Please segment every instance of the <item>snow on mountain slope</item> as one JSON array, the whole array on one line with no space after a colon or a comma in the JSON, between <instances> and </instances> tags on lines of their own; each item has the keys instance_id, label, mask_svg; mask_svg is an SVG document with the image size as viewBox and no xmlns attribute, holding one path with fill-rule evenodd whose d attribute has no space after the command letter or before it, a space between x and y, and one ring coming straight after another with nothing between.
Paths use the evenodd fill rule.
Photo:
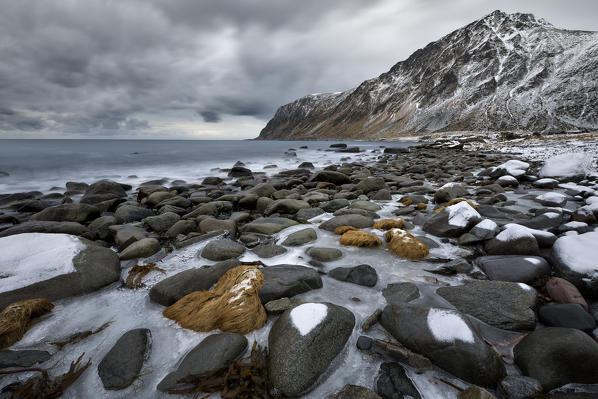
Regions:
<instances>
[{"instance_id":1,"label":"snow on mountain slope","mask_svg":"<svg viewBox=\"0 0 598 399\"><path fill-rule=\"evenodd\" d=\"M374 139L392 137L408 133L469 130L493 131L519 129L535 131L552 131L598 129L598 32L573 31L556 28L549 23L530 14L511 14L495 11L487 16L451 33L419 50L378 77L364 82L354 89L339 93L310 95L280 107L260 134L259 139L361 138Z\"/></svg>"}]
</instances>

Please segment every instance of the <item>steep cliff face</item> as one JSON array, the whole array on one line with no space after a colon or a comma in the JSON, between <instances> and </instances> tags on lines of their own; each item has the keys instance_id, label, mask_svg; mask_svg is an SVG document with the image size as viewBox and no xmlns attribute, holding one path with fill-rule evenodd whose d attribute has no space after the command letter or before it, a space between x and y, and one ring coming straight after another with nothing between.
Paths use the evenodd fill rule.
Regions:
<instances>
[{"instance_id":1,"label":"steep cliff face","mask_svg":"<svg viewBox=\"0 0 598 399\"><path fill-rule=\"evenodd\" d=\"M393 137L403 134L439 131L520 129L536 131L552 131L598 129L598 32L573 31L556 28L549 23L530 14L507 14L496 10L485 17L459 29L415 52L406 60L398 63L379 77L365 81L356 88L344 92L310 95L280 107L260 134L259 139L363 138L374 139Z\"/></svg>"}]
</instances>

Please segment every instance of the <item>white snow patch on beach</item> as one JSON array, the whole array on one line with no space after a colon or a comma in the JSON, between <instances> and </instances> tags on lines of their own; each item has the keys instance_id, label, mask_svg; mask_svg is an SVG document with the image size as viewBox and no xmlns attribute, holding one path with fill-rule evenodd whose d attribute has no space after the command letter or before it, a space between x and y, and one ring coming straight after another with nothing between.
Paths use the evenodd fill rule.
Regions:
<instances>
[{"instance_id":1,"label":"white snow patch on beach","mask_svg":"<svg viewBox=\"0 0 598 399\"><path fill-rule=\"evenodd\" d=\"M466 227L472 219L479 220L482 218L477 211L469 205L465 200L454 205L450 206L446 208L449 212L449 216L448 221L449 225L459 227Z\"/></svg>"},{"instance_id":2,"label":"white snow patch on beach","mask_svg":"<svg viewBox=\"0 0 598 399\"><path fill-rule=\"evenodd\" d=\"M86 247L76 236L61 234L27 233L0 238L0 292L10 291L52 278L59 275L71 273L76 271L73 264L73 257Z\"/></svg>"},{"instance_id":3,"label":"white snow patch on beach","mask_svg":"<svg viewBox=\"0 0 598 399\"><path fill-rule=\"evenodd\" d=\"M553 252L558 254L559 258L563 260L570 269L578 273L594 275L598 274L598 264L596 260L598 259L598 232L589 232L584 234L574 235L568 235L557 239L553 247Z\"/></svg>"},{"instance_id":4,"label":"white snow patch on beach","mask_svg":"<svg viewBox=\"0 0 598 399\"><path fill-rule=\"evenodd\" d=\"M459 340L468 343L474 343L474 337L472 331L459 314L454 311L446 309L431 308L428 312L427 319L428 328L433 335L435 339L441 342L447 342L451 343Z\"/></svg>"},{"instance_id":5,"label":"white snow patch on beach","mask_svg":"<svg viewBox=\"0 0 598 399\"><path fill-rule=\"evenodd\" d=\"M290 313L291 321L295 327L303 337L308 334L324 320L327 314L327 305L316 303L306 303L293 308Z\"/></svg>"},{"instance_id":6,"label":"white snow patch on beach","mask_svg":"<svg viewBox=\"0 0 598 399\"><path fill-rule=\"evenodd\" d=\"M505 169L509 175L516 177L521 176L525 174L530 165L529 163L518 160L509 160L494 169Z\"/></svg>"},{"instance_id":7,"label":"white snow patch on beach","mask_svg":"<svg viewBox=\"0 0 598 399\"><path fill-rule=\"evenodd\" d=\"M546 160L542 168L539 173L540 177L566 177L580 175L585 175L590 171L592 163L592 159L590 155L585 153L565 153L553 157Z\"/></svg>"},{"instance_id":8,"label":"white snow patch on beach","mask_svg":"<svg viewBox=\"0 0 598 399\"><path fill-rule=\"evenodd\" d=\"M539 201L545 201L553 203L560 203L558 204L565 202L568 197L565 195L560 193L554 192L547 192L535 198Z\"/></svg>"},{"instance_id":9,"label":"white snow patch on beach","mask_svg":"<svg viewBox=\"0 0 598 399\"><path fill-rule=\"evenodd\" d=\"M504 230L496 236L496 239L503 242L510 241L522 238L535 238L532 234L527 227L516 224L508 224L506 229Z\"/></svg>"}]
</instances>

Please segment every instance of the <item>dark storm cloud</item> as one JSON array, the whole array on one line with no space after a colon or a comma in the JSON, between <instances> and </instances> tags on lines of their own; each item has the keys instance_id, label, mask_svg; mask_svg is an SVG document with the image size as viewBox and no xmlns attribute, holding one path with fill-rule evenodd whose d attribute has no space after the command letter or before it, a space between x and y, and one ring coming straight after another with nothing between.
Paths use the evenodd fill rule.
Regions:
<instances>
[{"instance_id":1,"label":"dark storm cloud","mask_svg":"<svg viewBox=\"0 0 598 399\"><path fill-rule=\"evenodd\" d=\"M167 126L169 134L177 134L178 125L209 123L211 134L220 126L225 133L232 117L254 117L256 130L283 104L308 93L345 90L383 72L418 48L498 8L508 11L533 12L560 26L598 31L594 16L598 10L596 2L588 0L573 1L564 6L561 1L501 1L457 0L450 2L435 0L239 0L235 1L163 0L122 0L118 1L86 0L0 0L0 135L28 131L42 134L91 135L143 135L145 131Z\"/></svg>"}]
</instances>

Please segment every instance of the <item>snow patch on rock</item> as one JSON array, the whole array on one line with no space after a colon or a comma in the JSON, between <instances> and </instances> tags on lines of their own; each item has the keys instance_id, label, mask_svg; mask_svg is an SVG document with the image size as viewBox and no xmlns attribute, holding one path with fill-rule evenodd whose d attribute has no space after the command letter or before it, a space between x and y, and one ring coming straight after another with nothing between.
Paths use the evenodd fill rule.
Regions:
<instances>
[{"instance_id":1,"label":"snow patch on rock","mask_svg":"<svg viewBox=\"0 0 598 399\"><path fill-rule=\"evenodd\" d=\"M574 235L569 235L558 238L555 243L553 249L571 270L577 273L591 275L591 276L598 275L598 265L597 261L598 257L598 232L589 232L584 234Z\"/></svg>"},{"instance_id":2,"label":"snow patch on rock","mask_svg":"<svg viewBox=\"0 0 598 399\"><path fill-rule=\"evenodd\" d=\"M316 303L306 303L293 308L290 313L291 320L296 329L297 329L303 337L308 334L324 320L327 315L327 305Z\"/></svg>"},{"instance_id":3,"label":"snow patch on rock","mask_svg":"<svg viewBox=\"0 0 598 399\"><path fill-rule=\"evenodd\" d=\"M431 308L428 312L427 319L428 328L437 341L451 343L457 340L468 343L474 343L474 337L472 331L459 314L454 311L446 309Z\"/></svg>"},{"instance_id":4,"label":"snow patch on rock","mask_svg":"<svg viewBox=\"0 0 598 399\"><path fill-rule=\"evenodd\" d=\"M555 156L546 160L542 168L539 173L541 177L568 177L580 175L586 175L591 170L592 160L591 155L584 153L568 153Z\"/></svg>"},{"instance_id":5,"label":"snow patch on rock","mask_svg":"<svg viewBox=\"0 0 598 399\"><path fill-rule=\"evenodd\" d=\"M478 220L482 219L479 213L466 202L463 201L451 206L446 208L449 212L448 224L452 226L461 227L466 227L472 219Z\"/></svg>"}]
</instances>

